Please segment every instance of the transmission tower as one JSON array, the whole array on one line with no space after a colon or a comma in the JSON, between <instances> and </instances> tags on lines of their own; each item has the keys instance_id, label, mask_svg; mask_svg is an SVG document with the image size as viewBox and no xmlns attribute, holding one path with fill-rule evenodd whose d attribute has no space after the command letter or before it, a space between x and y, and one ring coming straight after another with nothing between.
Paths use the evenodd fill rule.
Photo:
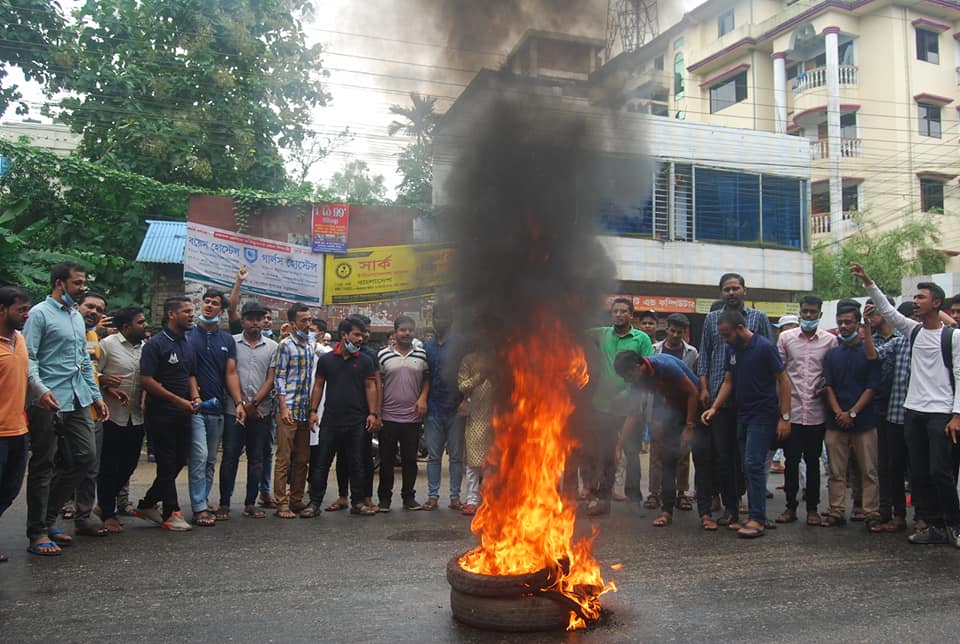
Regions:
<instances>
[{"instance_id":1,"label":"transmission tower","mask_svg":"<svg viewBox=\"0 0 960 644\"><path fill-rule=\"evenodd\" d=\"M609 61L615 53L618 38L623 52L634 52L658 35L659 31L658 16L658 0L609 0L606 35L606 57Z\"/></svg>"}]
</instances>

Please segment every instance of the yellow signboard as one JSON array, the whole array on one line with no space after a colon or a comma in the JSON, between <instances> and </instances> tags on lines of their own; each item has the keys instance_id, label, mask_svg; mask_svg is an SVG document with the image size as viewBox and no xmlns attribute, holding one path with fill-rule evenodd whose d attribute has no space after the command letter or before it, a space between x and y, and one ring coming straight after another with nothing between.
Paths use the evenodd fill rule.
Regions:
<instances>
[{"instance_id":1,"label":"yellow signboard","mask_svg":"<svg viewBox=\"0 0 960 644\"><path fill-rule=\"evenodd\" d=\"M799 315L799 304L788 302L765 302L757 301L751 303L752 308L758 309L762 311L769 317L774 318L778 318L784 315Z\"/></svg>"},{"instance_id":2,"label":"yellow signboard","mask_svg":"<svg viewBox=\"0 0 960 644\"><path fill-rule=\"evenodd\" d=\"M344 255L325 255L324 301L326 305L376 302L384 300L423 296L433 292L449 280L450 272L449 267L453 250L449 245L435 244L388 246L351 249Z\"/></svg>"}]
</instances>

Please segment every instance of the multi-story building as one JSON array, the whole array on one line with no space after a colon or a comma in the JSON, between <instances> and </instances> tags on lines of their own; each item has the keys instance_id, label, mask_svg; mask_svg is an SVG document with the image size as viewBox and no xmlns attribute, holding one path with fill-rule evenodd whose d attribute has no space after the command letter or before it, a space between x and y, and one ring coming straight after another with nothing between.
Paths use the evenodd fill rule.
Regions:
<instances>
[{"instance_id":1,"label":"multi-story building","mask_svg":"<svg viewBox=\"0 0 960 644\"><path fill-rule=\"evenodd\" d=\"M657 15L654 3L638 0L610 3L620 11L636 11L645 40L608 39L607 61L592 78L607 88L621 88L610 101L621 109L714 125L791 134L808 139L811 168L811 228L815 239L841 239L853 232L852 213L860 213L868 229L888 229L919 213L960 213L958 122L960 71L960 2L949 0L709 0L675 20L662 21L667 4L674 11L676 0L660 0L660 24L641 27ZM960 249L960 228L941 216L942 248L954 257ZM950 268L960 270L960 259L954 258Z\"/></svg>"}]
</instances>

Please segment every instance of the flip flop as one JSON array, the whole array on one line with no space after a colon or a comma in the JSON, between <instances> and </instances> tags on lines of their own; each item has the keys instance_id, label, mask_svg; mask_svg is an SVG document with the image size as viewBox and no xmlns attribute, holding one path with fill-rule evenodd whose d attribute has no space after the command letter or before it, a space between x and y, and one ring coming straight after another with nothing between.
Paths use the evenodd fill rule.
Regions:
<instances>
[{"instance_id":1,"label":"flip flop","mask_svg":"<svg viewBox=\"0 0 960 644\"><path fill-rule=\"evenodd\" d=\"M742 538L751 539L762 537L765 533L765 528L760 524L754 521L747 521L737 532L738 537Z\"/></svg>"},{"instance_id":2,"label":"flip flop","mask_svg":"<svg viewBox=\"0 0 960 644\"><path fill-rule=\"evenodd\" d=\"M66 546L72 546L74 541L73 537L65 533L62 529L56 528L51 528L47 530L47 534L51 541L52 541L61 547Z\"/></svg>"},{"instance_id":3,"label":"flip flop","mask_svg":"<svg viewBox=\"0 0 960 644\"><path fill-rule=\"evenodd\" d=\"M216 525L216 520L213 514L206 510L201 512L200 512L193 517L194 524L201 527L212 527Z\"/></svg>"},{"instance_id":4,"label":"flip flop","mask_svg":"<svg viewBox=\"0 0 960 644\"><path fill-rule=\"evenodd\" d=\"M58 544L51 541L47 541L43 542L33 543L28 546L27 551L31 554L39 556L59 556L63 553Z\"/></svg>"},{"instance_id":5,"label":"flip flop","mask_svg":"<svg viewBox=\"0 0 960 644\"><path fill-rule=\"evenodd\" d=\"M325 511L330 512L338 511L347 509L350 507L348 503L335 502L325 508Z\"/></svg>"},{"instance_id":6,"label":"flip flop","mask_svg":"<svg viewBox=\"0 0 960 644\"><path fill-rule=\"evenodd\" d=\"M75 529L76 534L85 536L100 537L108 536L110 532L106 527L101 526L97 526L91 522L87 522L76 526Z\"/></svg>"},{"instance_id":7,"label":"flip flop","mask_svg":"<svg viewBox=\"0 0 960 644\"><path fill-rule=\"evenodd\" d=\"M258 509L251 505L246 507L243 512L243 516L250 518L260 519L265 518L266 514L263 510Z\"/></svg>"}]
</instances>

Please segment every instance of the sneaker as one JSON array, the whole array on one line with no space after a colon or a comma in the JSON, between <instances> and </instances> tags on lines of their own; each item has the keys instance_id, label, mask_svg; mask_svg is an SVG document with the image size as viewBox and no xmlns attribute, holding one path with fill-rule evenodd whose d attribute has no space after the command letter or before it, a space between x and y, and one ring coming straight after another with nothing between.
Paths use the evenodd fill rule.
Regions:
<instances>
[{"instance_id":1,"label":"sneaker","mask_svg":"<svg viewBox=\"0 0 960 644\"><path fill-rule=\"evenodd\" d=\"M947 527L946 532L948 539L949 543L960 549L960 526L953 526L951 527Z\"/></svg>"},{"instance_id":2,"label":"sneaker","mask_svg":"<svg viewBox=\"0 0 960 644\"><path fill-rule=\"evenodd\" d=\"M158 525L162 525L164 521L160 510L156 506L152 507L146 507L138 508L133 511L136 518L152 522Z\"/></svg>"},{"instance_id":3,"label":"sneaker","mask_svg":"<svg viewBox=\"0 0 960 644\"><path fill-rule=\"evenodd\" d=\"M403 506L404 510L417 511L423 509L423 506L415 499L403 500Z\"/></svg>"},{"instance_id":4,"label":"sneaker","mask_svg":"<svg viewBox=\"0 0 960 644\"><path fill-rule=\"evenodd\" d=\"M192 530L192 526L184 519L180 511L175 511L161 525L162 528L166 530L178 532L183 532Z\"/></svg>"},{"instance_id":5,"label":"sneaker","mask_svg":"<svg viewBox=\"0 0 960 644\"><path fill-rule=\"evenodd\" d=\"M907 537L910 543L922 545L945 544L950 543L947 532L944 528L940 528L932 525Z\"/></svg>"}]
</instances>

